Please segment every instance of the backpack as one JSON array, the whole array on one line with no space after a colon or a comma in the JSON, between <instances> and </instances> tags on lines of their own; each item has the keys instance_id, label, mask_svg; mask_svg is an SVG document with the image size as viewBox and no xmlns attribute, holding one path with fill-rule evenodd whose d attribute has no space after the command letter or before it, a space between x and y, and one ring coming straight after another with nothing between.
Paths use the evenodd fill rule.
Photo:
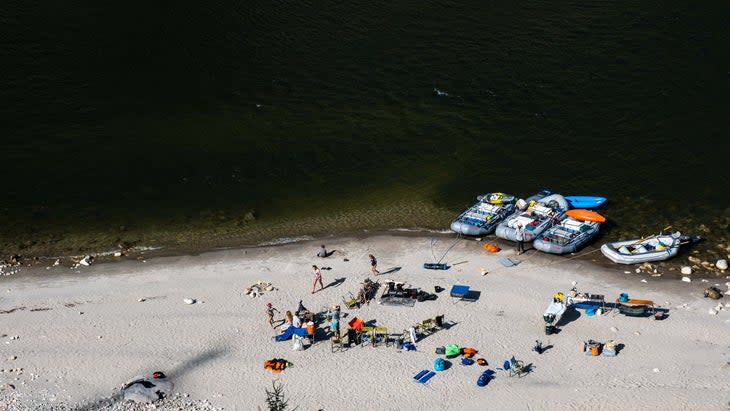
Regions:
<instances>
[{"instance_id":1,"label":"backpack","mask_svg":"<svg viewBox=\"0 0 730 411\"><path fill-rule=\"evenodd\" d=\"M434 360L434 370L437 371L443 371L445 368L445 361L441 358L439 357Z\"/></svg>"}]
</instances>

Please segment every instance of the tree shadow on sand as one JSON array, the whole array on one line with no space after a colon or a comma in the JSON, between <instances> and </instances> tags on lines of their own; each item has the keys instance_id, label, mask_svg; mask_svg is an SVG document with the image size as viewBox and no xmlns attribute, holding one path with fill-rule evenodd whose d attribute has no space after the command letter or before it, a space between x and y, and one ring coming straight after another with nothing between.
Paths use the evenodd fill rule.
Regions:
<instances>
[{"instance_id":1,"label":"tree shadow on sand","mask_svg":"<svg viewBox=\"0 0 730 411\"><path fill-rule=\"evenodd\" d=\"M200 353L194 356L177 366L169 370L163 370L170 381L174 383L176 379L191 372L202 365L226 353L226 350L219 348L214 348ZM85 404L80 404L72 409L78 411L94 411L99 410L113 404L120 403L123 401L123 395L120 390L119 392L112 395L112 396L93 401L90 401ZM119 386L121 388L123 382L121 380ZM150 373L155 370L151 369L147 371Z\"/></svg>"}]
</instances>

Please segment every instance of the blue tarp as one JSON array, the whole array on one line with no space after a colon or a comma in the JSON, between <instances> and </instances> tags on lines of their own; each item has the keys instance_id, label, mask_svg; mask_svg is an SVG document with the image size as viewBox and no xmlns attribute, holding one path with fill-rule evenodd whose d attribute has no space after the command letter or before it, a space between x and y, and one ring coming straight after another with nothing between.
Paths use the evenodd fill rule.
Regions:
<instances>
[{"instance_id":1,"label":"blue tarp","mask_svg":"<svg viewBox=\"0 0 730 411\"><path fill-rule=\"evenodd\" d=\"M294 334L299 335L297 336L305 337L309 336L306 328L301 328L290 326L281 334L275 337L275 341L279 342L287 340Z\"/></svg>"}]
</instances>

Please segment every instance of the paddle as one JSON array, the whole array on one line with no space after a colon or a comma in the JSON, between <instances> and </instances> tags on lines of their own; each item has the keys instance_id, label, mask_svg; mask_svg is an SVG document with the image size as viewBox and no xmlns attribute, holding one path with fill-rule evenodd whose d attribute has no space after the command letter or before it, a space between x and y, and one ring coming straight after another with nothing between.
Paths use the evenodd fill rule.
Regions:
<instances>
[{"instance_id":1,"label":"paddle","mask_svg":"<svg viewBox=\"0 0 730 411\"><path fill-rule=\"evenodd\" d=\"M641 239L629 245L631 245L631 246L635 245L652 238L662 235L663 232L672 228L672 225L669 225L661 230L659 234L655 234L645 238L642 237Z\"/></svg>"}]
</instances>

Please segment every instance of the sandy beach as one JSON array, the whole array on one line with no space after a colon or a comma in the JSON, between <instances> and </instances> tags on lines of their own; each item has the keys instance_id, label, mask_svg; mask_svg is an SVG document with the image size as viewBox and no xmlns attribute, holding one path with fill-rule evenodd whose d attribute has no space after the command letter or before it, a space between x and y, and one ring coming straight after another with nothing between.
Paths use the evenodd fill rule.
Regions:
<instances>
[{"instance_id":1,"label":"sandy beach","mask_svg":"<svg viewBox=\"0 0 730 411\"><path fill-rule=\"evenodd\" d=\"M335 253L326 259L315 257L319 241L135 261L99 264L73 269L61 266L1 279L0 298L0 409L132 409L119 401L119 387L135 376L162 370L174 384L173 400L164 400L158 409L206 409L253 410L265 407L266 391L275 379L282 383L290 406L303 410L383 410L572 409L727 410L730 399L730 297L714 300L703 298L703 288L716 283L725 292L727 278L687 283L626 275L585 261L549 256L532 250L518 257L510 248L493 255L482 250L483 242L422 237L381 235L372 237L327 239L326 246ZM437 285L444 288L436 300L417 302L412 307L380 305L377 298L360 309L344 309L343 332L352 316L377 323L394 335L425 319L444 314L447 326L417 341L415 352L388 346L359 346L331 353L326 322L318 325L317 342L301 351L292 351L292 341L277 342L265 316L266 302L282 311L295 310L300 299L310 311L319 312L357 291L366 277L382 284L387 280L401 281L432 293ZM545 335L542 315L555 292L568 292L574 281L579 291L605 295L608 302L627 292L632 298L649 299L669 313L665 320L623 316L615 310L588 317L583 309L565 315L558 334ZM434 348L451 344L476 348L489 366L462 365L458 359L423 385L412 377L422 369L433 369ZM590 356L581 350L581 342L591 339L604 342L614 340L623 346L616 357ZM513 355L531 369L523 377L511 377L499 367ZM475 302L462 301L448 296L453 284L466 284L479 294ZM263 368L264 360L283 357L293 364L277 376ZM325 289L310 295L313 263L330 268L322 271ZM255 298L244 294L245 289L258 281L270 282L275 289ZM496 377L485 387L476 386L477 377L487 368L496 370ZM425 270L422 265L444 256L449 270ZM367 255L376 255L382 276L371 276ZM541 354L530 351L536 339L551 347ZM498 261L506 256L521 260L517 266L503 267ZM721 302L723 309L710 313Z\"/></svg>"}]
</instances>

